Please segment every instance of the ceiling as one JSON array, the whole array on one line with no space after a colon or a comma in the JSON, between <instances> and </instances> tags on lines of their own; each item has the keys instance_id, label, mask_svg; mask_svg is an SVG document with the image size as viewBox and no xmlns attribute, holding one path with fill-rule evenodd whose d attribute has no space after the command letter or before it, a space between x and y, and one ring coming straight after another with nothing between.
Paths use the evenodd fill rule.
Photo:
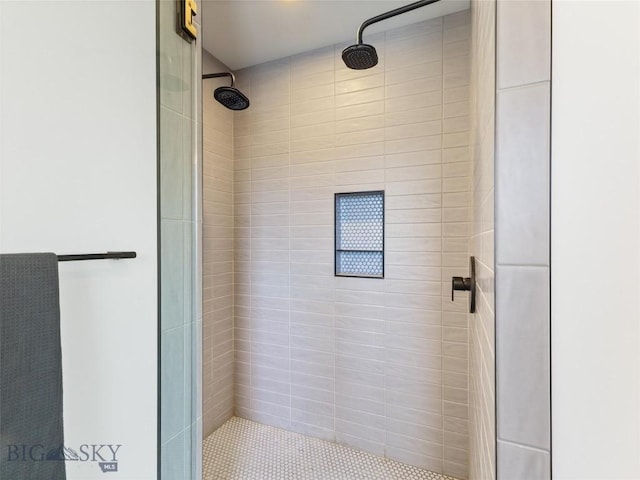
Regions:
<instances>
[{"instance_id":1,"label":"ceiling","mask_svg":"<svg viewBox=\"0 0 640 480\"><path fill-rule=\"evenodd\" d=\"M355 43L357 30L364 20L411 2L405 0L201 0L203 47L231 69L235 70L338 43L346 42ZM470 0L442 0L436 3L373 25L364 31L364 43L370 34L445 15L469 8Z\"/></svg>"}]
</instances>

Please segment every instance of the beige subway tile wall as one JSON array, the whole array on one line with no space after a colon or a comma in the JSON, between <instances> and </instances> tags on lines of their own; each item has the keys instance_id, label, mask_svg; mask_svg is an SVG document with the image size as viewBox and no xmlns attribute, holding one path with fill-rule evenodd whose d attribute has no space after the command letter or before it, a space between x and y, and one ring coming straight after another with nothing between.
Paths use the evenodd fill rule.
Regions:
<instances>
[{"instance_id":1,"label":"beige subway tile wall","mask_svg":"<svg viewBox=\"0 0 640 480\"><path fill-rule=\"evenodd\" d=\"M473 1L471 9L472 25L471 57L472 61L472 94L471 99L473 178L473 220L469 249L476 258L477 292L477 313L470 318L469 352L470 356L469 410L470 442L469 478L479 480L496 479L495 381L495 306L494 213L495 61L496 1Z\"/></svg>"},{"instance_id":2,"label":"beige subway tile wall","mask_svg":"<svg viewBox=\"0 0 640 480\"><path fill-rule=\"evenodd\" d=\"M222 85L228 85L228 77L203 80L203 294L203 433L204 439L233 415L233 365L234 359L233 300L233 246L234 224L233 191L233 136L234 124L233 113L213 99L213 90ZM229 70L207 52L203 52L203 73L219 73Z\"/></svg>"},{"instance_id":3,"label":"beige subway tile wall","mask_svg":"<svg viewBox=\"0 0 640 480\"><path fill-rule=\"evenodd\" d=\"M233 117L233 148L227 142L230 123L224 116L206 119L219 134L223 151L205 151L217 166L205 181L205 199L210 198L210 238L205 291L214 293L205 310L205 342L210 338L213 372L220 371L219 381L228 389L230 301L233 291L235 372L234 409L238 416L340 443L459 478L467 478L468 422L468 345L466 293L450 301L450 276L467 274L471 211L471 175L469 101L470 13L465 12L366 37L377 49L381 60L374 70L349 71L340 60L341 44L238 71L238 87L251 99L251 107ZM384 189L386 206L385 279L334 277L334 193ZM229 252L233 251L233 290L229 285ZM230 185L231 174L227 154L233 150L233 190ZM207 313L221 312L210 325L206 323ZM233 218L233 236L228 229Z\"/></svg>"}]
</instances>

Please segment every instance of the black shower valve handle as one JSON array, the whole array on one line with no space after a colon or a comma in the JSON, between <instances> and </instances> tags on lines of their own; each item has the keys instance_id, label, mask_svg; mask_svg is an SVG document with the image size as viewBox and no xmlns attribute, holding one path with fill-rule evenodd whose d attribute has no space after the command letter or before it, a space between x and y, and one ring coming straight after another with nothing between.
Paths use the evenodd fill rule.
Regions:
<instances>
[{"instance_id":1,"label":"black shower valve handle","mask_svg":"<svg viewBox=\"0 0 640 480\"><path fill-rule=\"evenodd\" d=\"M454 301L454 291L469 291L469 313L475 313L476 309L476 280L475 257L471 256L469 260L469 269L470 277L460 277L456 276L452 277L451 300Z\"/></svg>"},{"instance_id":2,"label":"black shower valve handle","mask_svg":"<svg viewBox=\"0 0 640 480\"><path fill-rule=\"evenodd\" d=\"M454 293L457 289L457 291L471 291L471 278L466 276L466 278L456 276L452 277L452 281L451 300L454 301Z\"/></svg>"}]
</instances>

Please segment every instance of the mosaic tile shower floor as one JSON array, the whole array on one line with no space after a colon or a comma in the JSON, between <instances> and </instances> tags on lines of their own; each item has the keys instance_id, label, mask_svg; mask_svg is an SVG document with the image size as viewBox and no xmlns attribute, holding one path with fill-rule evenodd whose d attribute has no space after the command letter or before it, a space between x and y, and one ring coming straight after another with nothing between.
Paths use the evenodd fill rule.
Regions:
<instances>
[{"instance_id":1,"label":"mosaic tile shower floor","mask_svg":"<svg viewBox=\"0 0 640 480\"><path fill-rule=\"evenodd\" d=\"M369 454L336 444L279 429L236 417L233 417L203 441L203 480L457 480L452 478L398 462Z\"/></svg>"}]
</instances>

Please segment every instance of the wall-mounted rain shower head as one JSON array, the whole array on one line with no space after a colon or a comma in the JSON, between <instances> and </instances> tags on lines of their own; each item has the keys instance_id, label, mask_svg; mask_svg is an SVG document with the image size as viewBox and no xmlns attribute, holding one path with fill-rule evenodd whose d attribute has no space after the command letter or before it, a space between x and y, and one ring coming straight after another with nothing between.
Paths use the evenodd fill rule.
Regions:
<instances>
[{"instance_id":1,"label":"wall-mounted rain shower head","mask_svg":"<svg viewBox=\"0 0 640 480\"><path fill-rule=\"evenodd\" d=\"M243 110L249 107L250 102L248 98L238 90L236 88L223 86L216 89L213 94L215 99L224 106L232 110Z\"/></svg>"},{"instance_id":2,"label":"wall-mounted rain shower head","mask_svg":"<svg viewBox=\"0 0 640 480\"><path fill-rule=\"evenodd\" d=\"M378 64L378 58L376 50L372 45L366 44L355 44L357 45L352 45L343 50L342 54L342 58L346 66L351 69L360 70L371 68Z\"/></svg>"},{"instance_id":3,"label":"wall-mounted rain shower head","mask_svg":"<svg viewBox=\"0 0 640 480\"><path fill-rule=\"evenodd\" d=\"M381 14L371 18L362 23L357 33L357 43L346 48L342 53L342 58L346 66L351 69L360 70L374 67L378 62L378 57L374 47L363 43L362 38L364 29L370 25L396 16L439 1L440 0L421 0L395 9Z\"/></svg>"},{"instance_id":4,"label":"wall-mounted rain shower head","mask_svg":"<svg viewBox=\"0 0 640 480\"><path fill-rule=\"evenodd\" d=\"M249 107L250 105L249 99L237 89L234 88L235 78L233 74L229 72L222 73L206 74L202 76L203 79L225 77L227 76L231 78L231 86L223 86L215 89L213 95L216 100L227 108L234 110L243 110Z\"/></svg>"}]
</instances>

